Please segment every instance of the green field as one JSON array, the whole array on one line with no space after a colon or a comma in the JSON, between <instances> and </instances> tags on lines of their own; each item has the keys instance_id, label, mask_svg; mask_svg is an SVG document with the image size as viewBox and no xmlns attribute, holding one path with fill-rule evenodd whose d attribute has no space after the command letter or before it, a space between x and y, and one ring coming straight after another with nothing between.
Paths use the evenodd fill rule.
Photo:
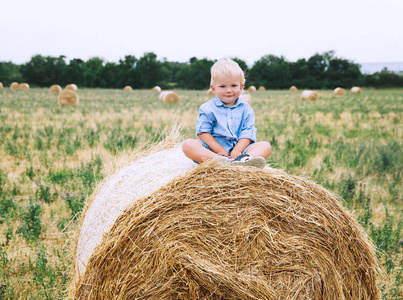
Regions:
<instances>
[{"instance_id":1,"label":"green field","mask_svg":"<svg viewBox=\"0 0 403 300\"><path fill-rule=\"evenodd\" d=\"M48 89L36 89L11 91L6 87L0 93L0 299L65 299L71 271L71 240L77 229L77 220L87 197L115 164L119 157L140 147L147 147L163 139L166 131L179 124L183 138L195 138L195 123L199 106L210 98L205 91L176 91L182 101L176 104L165 104L158 100L158 93L146 90L123 91L99 89L81 89L77 91L80 101L77 106L59 106L56 96L49 93ZM403 239L402 235L403 177L403 89L376 90L364 89L361 95L334 96L331 90L319 91L319 100L312 102L299 100L300 92L277 91L253 92L251 104L255 111L258 140L266 140L272 144L272 155L267 161L272 167L282 169L290 174L306 177L320 184L341 197L342 204L350 210L374 242L382 271L377 278L383 299L403 299Z\"/></svg>"}]
</instances>

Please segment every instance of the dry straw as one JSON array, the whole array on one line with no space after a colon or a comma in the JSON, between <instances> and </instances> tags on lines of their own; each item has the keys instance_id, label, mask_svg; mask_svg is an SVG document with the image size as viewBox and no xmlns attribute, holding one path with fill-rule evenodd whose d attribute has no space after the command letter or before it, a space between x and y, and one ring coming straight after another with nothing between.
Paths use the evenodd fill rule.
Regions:
<instances>
[{"instance_id":1,"label":"dry straw","mask_svg":"<svg viewBox=\"0 0 403 300\"><path fill-rule=\"evenodd\" d=\"M293 86L291 86L289 90L292 92L294 92L298 91L297 87Z\"/></svg>"},{"instance_id":2,"label":"dry straw","mask_svg":"<svg viewBox=\"0 0 403 300\"><path fill-rule=\"evenodd\" d=\"M16 82L12 82L10 86L10 90L18 90L19 88L19 84Z\"/></svg>"},{"instance_id":3,"label":"dry straw","mask_svg":"<svg viewBox=\"0 0 403 300\"><path fill-rule=\"evenodd\" d=\"M374 280L378 269L374 249L364 231L333 195L322 187L308 180L268 167L264 169L219 164L216 160L197 165L185 157L179 147L173 147L152 153L123 164L105 179L90 198L83 213L74 256L74 280L70 293L76 299L345 299L379 299L379 291Z\"/></svg>"},{"instance_id":4,"label":"dry straw","mask_svg":"<svg viewBox=\"0 0 403 300\"><path fill-rule=\"evenodd\" d=\"M62 105L77 105L79 101L79 97L78 96L74 91L65 89L67 90L65 90L59 94L58 99L59 104Z\"/></svg>"},{"instance_id":5,"label":"dry straw","mask_svg":"<svg viewBox=\"0 0 403 300\"><path fill-rule=\"evenodd\" d=\"M362 94L362 91L360 87L352 87L351 89L351 93L354 94Z\"/></svg>"},{"instance_id":6,"label":"dry straw","mask_svg":"<svg viewBox=\"0 0 403 300\"><path fill-rule=\"evenodd\" d=\"M23 90L29 90L30 88L29 84L25 83L20 83L18 89Z\"/></svg>"},{"instance_id":7,"label":"dry straw","mask_svg":"<svg viewBox=\"0 0 403 300\"><path fill-rule=\"evenodd\" d=\"M68 84L65 88L66 90L77 91L78 89L77 85L75 84Z\"/></svg>"},{"instance_id":8,"label":"dry straw","mask_svg":"<svg viewBox=\"0 0 403 300\"><path fill-rule=\"evenodd\" d=\"M62 92L62 89L60 85L55 84L51 86L49 90L50 92L50 93L54 94L58 94Z\"/></svg>"},{"instance_id":9,"label":"dry straw","mask_svg":"<svg viewBox=\"0 0 403 300\"><path fill-rule=\"evenodd\" d=\"M161 88L158 86L154 86L152 89L152 91L161 92Z\"/></svg>"},{"instance_id":10,"label":"dry straw","mask_svg":"<svg viewBox=\"0 0 403 300\"><path fill-rule=\"evenodd\" d=\"M346 90L344 88L338 87L333 91L334 95L338 95L342 96L346 94Z\"/></svg>"},{"instance_id":11,"label":"dry straw","mask_svg":"<svg viewBox=\"0 0 403 300\"><path fill-rule=\"evenodd\" d=\"M314 101L318 99L319 97L318 93L316 91L306 90L302 92L301 97L302 100L307 100Z\"/></svg>"},{"instance_id":12,"label":"dry straw","mask_svg":"<svg viewBox=\"0 0 403 300\"><path fill-rule=\"evenodd\" d=\"M252 98L251 94L247 93L243 93L240 95L240 99L241 99L250 104L251 104L252 100Z\"/></svg>"},{"instance_id":13,"label":"dry straw","mask_svg":"<svg viewBox=\"0 0 403 300\"><path fill-rule=\"evenodd\" d=\"M0 89L3 89L3 85L1 81L0 84Z\"/></svg>"},{"instance_id":14,"label":"dry straw","mask_svg":"<svg viewBox=\"0 0 403 300\"><path fill-rule=\"evenodd\" d=\"M256 87L254 86L248 86L250 87L246 90L250 92L255 92L256 91Z\"/></svg>"},{"instance_id":15,"label":"dry straw","mask_svg":"<svg viewBox=\"0 0 403 300\"><path fill-rule=\"evenodd\" d=\"M171 91L162 91L159 96L159 100L165 103L171 104L172 103L176 103L180 101L180 99L178 95L175 92Z\"/></svg>"},{"instance_id":16,"label":"dry straw","mask_svg":"<svg viewBox=\"0 0 403 300\"><path fill-rule=\"evenodd\" d=\"M267 89L263 86L260 86L258 89L258 91L264 91Z\"/></svg>"},{"instance_id":17,"label":"dry straw","mask_svg":"<svg viewBox=\"0 0 403 300\"><path fill-rule=\"evenodd\" d=\"M123 89L123 91L127 92L131 92L132 91L132 87L130 86L125 86Z\"/></svg>"}]
</instances>

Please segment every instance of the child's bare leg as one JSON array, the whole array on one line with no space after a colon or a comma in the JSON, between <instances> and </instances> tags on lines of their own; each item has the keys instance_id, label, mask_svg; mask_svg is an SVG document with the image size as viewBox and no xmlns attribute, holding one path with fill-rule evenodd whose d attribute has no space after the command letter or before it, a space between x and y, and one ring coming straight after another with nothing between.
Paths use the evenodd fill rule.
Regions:
<instances>
[{"instance_id":1,"label":"child's bare leg","mask_svg":"<svg viewBox=\"0 0 403 300\"><path fill-rule=\"evenodd\" d=\"M198 140L190 139L188 139L184 141L182 145L182 149L185 155L191 159L200 163L201 163L206 160L210 159L215 156L217 156L217 154L204 147Z\"/></svg>"},{"instance_id":2,"label":"child's bare leg","mask_svg":"<svg viewBox=\"0 0 403 300\"><path fill-rule=\"evenodd\" d=\"M261 141L253 144L250 147L246 153L252 156L257 157L262 157L266 159L271 155L271 144L265 141Z\"/></svg>"}]
</instances>

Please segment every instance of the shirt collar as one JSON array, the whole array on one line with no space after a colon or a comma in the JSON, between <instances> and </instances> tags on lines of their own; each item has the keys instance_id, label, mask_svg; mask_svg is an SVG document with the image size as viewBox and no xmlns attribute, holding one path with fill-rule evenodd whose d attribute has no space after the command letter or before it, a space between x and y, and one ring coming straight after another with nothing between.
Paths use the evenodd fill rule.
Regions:
<instances>
[{"instance_id":1,"label":"shirt collar","mask_svg":"<svg viewBox=\"0 0 403 300\"><path fill-rule=\"evenodd\" d=\"M216 95L215 98L214 97L213 101L216 106L223 106L227 107ZM238 106L239 105L243 102L242 99L241 99L238 97L236 104L231 107L231 108L234 107Z\"/></svg>"}]
</instances>

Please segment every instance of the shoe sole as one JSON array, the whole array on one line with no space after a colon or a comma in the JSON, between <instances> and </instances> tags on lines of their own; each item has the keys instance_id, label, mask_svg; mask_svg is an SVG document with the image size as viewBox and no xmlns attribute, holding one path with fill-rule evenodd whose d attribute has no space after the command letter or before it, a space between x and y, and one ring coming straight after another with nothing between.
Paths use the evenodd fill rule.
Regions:
<instances>
[{"instance_id":1,"label":"shoe sole","mask_svg":"<svg viewBox=\"0 0 403 300\"><path fill-rule=\"evenodd\" d=\"M239 165L250 166L258 168L264 168L266 165L266 161L264 158L260 157L256 157L252 158L248 159L250 160L242 161L233 161L232 164Z\"/></svg>"}]
</instances>

